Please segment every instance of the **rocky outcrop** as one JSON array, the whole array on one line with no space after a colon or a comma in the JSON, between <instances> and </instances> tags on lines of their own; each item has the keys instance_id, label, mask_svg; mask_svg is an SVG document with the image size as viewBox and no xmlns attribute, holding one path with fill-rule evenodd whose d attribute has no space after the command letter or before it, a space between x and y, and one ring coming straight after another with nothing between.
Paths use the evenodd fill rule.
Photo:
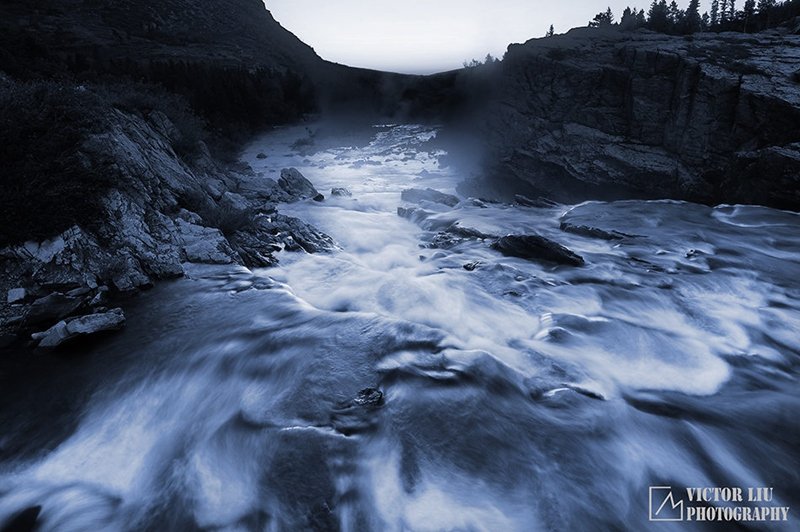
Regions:
<instances>
[{"instance_id":1,"label":"rocky outcrop","mask_svg":"<svg viewBox=\"0 0 800 532\"><path fill-rule=\"evenodd\" d=\"M310 181L306 178L296 168L287 168L282 170L277 184L292 198L299 199L314 199L319 198L320 194Z\"/></svg>"},{"instance_id":2,"label":"rocky outcrop","mask_svg":"<svg viewBox=\"0 0 800 532\"><path fill-rule=\"evenodd\" d=\"M498 88L485 122L491 153L490 182L509 197L518 192L572 202L583 199L674 198L710 203L725 202L757 203L800 210L800 56L800 37L777 30L756 34L698 34L686 37L657 34L643 30L636 32L583 28L558 36L510 46L495 84Z\"/></svg>"},{"instance_id":3,"label":"rocky outcrop","mask_svg":"<svg viewBox=\"0 0 800 532\"><path fill-rule=\"evenodd\" d=\"M501 238L494 242L491 247L505 255L531 260L542 261L571 266L582 266L586 263L583 258L567 248L556 242L539 235L510 235Z\"/></svg>"},{"instance_id":4,"label":"rocky outcrop","mask_svg":"<svg viewBox=\"0 0 800 532\"><path fill-rule=\"evenodd\" d=\"M275 253L285 250L312 253L336 248L332 239L303 222L277 213L276 204L306 198L306 189L315 190L298 172L287 171L294 179L290 184L302 183L305 187L283 186L268 178L256 178L248 168L223 168L214 163L201 144L196 160L187 163L173 150L169 120L156 111L146 118L115 111L109 119L111 125L104 133L93 135L83 147L81 156L90 164L102 165L112 178L113 186L100 197L102 216L85 227L75 226L43 242L29 242L0 249L0 290L8 296L0 301L0 334L13 332L26 336L34 331L41 331L58 322L58 328L48 332L42 342L56 344L97 326L109 295L129 293L152 285L157 280L184 275L184 263L241 264L252 268L276 264ZM95 316L84 323L74 319L86 313Z\"/></svg>"}]
</instances>

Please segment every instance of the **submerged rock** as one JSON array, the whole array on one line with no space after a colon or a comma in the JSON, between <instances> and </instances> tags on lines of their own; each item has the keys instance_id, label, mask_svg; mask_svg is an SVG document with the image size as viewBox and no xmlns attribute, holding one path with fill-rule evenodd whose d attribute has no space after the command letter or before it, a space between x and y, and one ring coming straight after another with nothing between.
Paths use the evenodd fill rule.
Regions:
<instances>
[{"instance_id":1,"label":"submerged rock","mask_svg":"<svg viewBox=\"0 0 800 532\"><path fill-rule=\"evenodd\" d=\"M408 189L401 192L401 200L414 203L418 203L425 201L446 205L450 207L454 207L461 201L455 196L438 191L430 188L424 189Z\"/></svg>"},{"instance_id":2,"label":"submerged rock","mask_svg":"<svg viewBox=\"0 0 800 532\"><path fill-rule=\"evenodd\" d=\"M477 269L482 263L479 261L475 261L463 265L463 269L467 271L471 272Z\"/></svg>"},{"instance_id":3,"label":"submerged rock","mask_svg":"<svg viewBox=\"0 0 800 532\"><path fill-rule=\"evenodd\" d=\"M531 260L542 260L570 266L583 266L585 262L583 258L569 249L556 242L539 235L510 235L501 238L494 242L491 247L505 255Z\"/></svg>"},{"instance_id":4,"label":"submerged rock","mask_svg":"<svg viewBox=\"0 0 800 532\"><path fill-rule=\"evenodd\" d=\"M339 197L351 197L352 193L346 188L342 187L335 187L337 188L332 188L331 193L332 196Z\"/></svg>"},{"instance_id":5,"label":"submerged rock","mask_svg":"<svg viewBox=\"0 0 800 532\"><path fill-rule=\"evenodd\" d=\"M306 178L295 168L286 168L281 170L281 174L277 184L295 201L303 199L309 199L317 197L319 193L310 181Z\"/></svg>"},{"instance_id":6,"label":"submerged rock","mask_svg":"<svg viewBox=\"0 0 800 532\"><path fill-rule=\"evenodd\" d=\"M592 238L596 238L606 240L620 240L627 237L632 236L627 234L616 231L607 231L594 227L583 225L578 225L565 222L561 222L560 226L560 230L570 233Z\"/></svg>"},{"instance_id":7,"label":"submerged rock","mask_svg":"<svg viewBox=\"0 0 800 532\"><path fill-rule=\"evenodd\" d=\"M83 316L65 321L61 321L46 331L32 335L33 340L39 340L39 347L57 347L68 341L78 337L88 336L102 332L120 329L126 321L122 309L118 308L107 312Z\"/></svg>"},{"instance_id":8,"label":"submerged rock","mask_svg":"<svg viewBox=\"0 0 800 532\"><path fill-rule=\"evenodd\" d=\"M359 392L354 400L354 403L361 406L378 406L382 404L384 395L381 390L374 388L366 388L359 391Z\"/></svg>"},{"instance_id":9,"label":"submerged rock","mask_svg":"<svg viewBox=\"0 0 800 532\"><path fill-rule=\"evenodd\" d=\"M528 197L517 193L514 197L516 203L522 206L530 207L543 208L548 208L558 206L558 203L548 199L540 196L535 199L528 198Z\"/></svg>"},{"instance_id":10,"label":"submerged rock","mask_svg":"<svg viewBox=\"0 0 800 532\"><path fill-rule=\"evenodd\" d=\"M256 157L258 159L262 160L267 158L267 156L265 153L261 152L259 152Z\"/></svg>"}]
</instances>

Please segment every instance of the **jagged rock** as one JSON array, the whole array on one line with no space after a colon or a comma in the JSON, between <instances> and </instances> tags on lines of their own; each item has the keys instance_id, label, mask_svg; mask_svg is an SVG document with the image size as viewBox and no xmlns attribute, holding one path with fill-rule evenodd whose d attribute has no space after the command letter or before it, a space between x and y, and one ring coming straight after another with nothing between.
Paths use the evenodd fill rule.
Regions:
<instances>
[{"instance_id":1,"label":"jagged rock","mask_svg":"<svg viewBox=\"0 0 800 532\"><path fill-rule=\"evenodd\" d=\"M539 235L510 235L501 238L494 242L491 247L505 255L531 260L540 260L573 266L581 266L585 264L584 259L569 249L556 242Z\"/></svg>"},{"instance_id":2,"label":"jagged rock","mask_svg":"<svg viewBox=\"0 0 800 532\"><path fill-rule=\"evenodd\" d=\"M39 340L39 347L51 348L60 346L65 342L79 337L83 337L103 332L121 329L125 322L125 317L122 309L116 308L107 312L88 315L61 321L46 331L32 335L33 340Z\"/></svg>"},{"instance_id":3,"label":"jagged rock","mask_svg":"<svg viewBox=\"0 0 800 532\"><path fill-rule=\"evenodd\" d=\"M8 291L7 297L7 301L9 304L13 304L21 302L25 299L27 294L25 288L15 288Z\"/></svg>"},{"instance_id":4,"label":"jagged rock","mask_svg":"<svg viewBox=\"0 0 800 532\"><path fill-rule=\"evenodd\" d=\"M560 225L560 230L570 233L588 237L606 240L621 240L632 235L630 235L616 231L607 231L597 228L584 225L577 225L562 221Z\"/></svg>"},{"instance_id":5,"label":"jagged rock","mask_svg":"<svg viewBox=\"0 0 800 532\"><path fill-rule=\"evenodd\" d=\"M60 293L53 293L34 301L27 310L23 319L23 324L27 326L48 322L52 322L60 319L76 311L82 305L82 300L78 298L72 298Z\"/></svg>"},{"instance_id":6,"label":"jagged rock","mask_svg":"<svg viewBox=\"0 0 800 532\"><path fill-rule=\"evenodd\" d=\"M384 395L382 391L376 388L367 388L360 390L354 400L354 404L362 406L378 406L382 404Z\"/></svg>"},{"instance_id":7,"label":"jagged rock","mask_svg":"<svg viewBox=\"0 0 800 532\"><path fill-rule=\"evenodd\" d=\"M430 188L424 189L409 189L401 191L401 200L414 203L418 203L425 201L442 204L450 207L454 207L461 201L455 196L438 191Z\"/></svg>"},{"instance_id":8,"label":"jagged rock","mask_svg":"<svg viewBox=\"0 0 800 532\"><path fill-rule=\"evenodd\" d=\"M303 176L296 168L286 168L281 170L281 174L277 184L290 196L293 201L314 198L320 194L310 181Z\"/></svg>"},{"instance_id":9,"label":"jagged rock","mask_svg":"<svg viewBox=\"0 0 800 532\"><path fill-rule=\"evenodd\" d=\"M179 219L176 224L179 231L180 239L183 244L183 250L187 261L196 263L219 264L229 264L234 262L235 253L228 242L219 230L188 223Z\"/></svg>"},{"instance_id":10,"label":"jagged rock","mask_svg":"<svg viewBox=\"0 0 800 532\"><path fill-rule=\"evenodd\" d=\"M346 188L342 187L338 187L336 188L332 188L331 191L331 195L337 197L351 197L352 193Z\"/></svg>"}]
</instances>

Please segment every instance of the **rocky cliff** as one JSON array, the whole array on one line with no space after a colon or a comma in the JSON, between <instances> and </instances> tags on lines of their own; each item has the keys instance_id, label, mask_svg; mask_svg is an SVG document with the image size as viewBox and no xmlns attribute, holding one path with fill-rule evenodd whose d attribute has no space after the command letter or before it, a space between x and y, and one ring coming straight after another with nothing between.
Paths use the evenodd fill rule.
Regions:
<instances>
[{"instance_id":1,"label":"rocky cliff","mask_svg":"<svg viewBox=\"0 0 800 532\"><path fill-rule=\"evenodd\" d=\"M558 36L510 46L496 81L496 90L485 128L492 164L488 182L501 193L541 194L564 202L592 198L676 198L708 203L755 203L800 210L800 37L784 29L749 35L729 33L675 37L644 31L632 32L583 28Z\"/></svg>"},{"instance_id":2,"label":"rocky cliff","mask_svg":"<svg viewBox=\"0 0 800 532\"><path fill-rule=\"evenodd\" d=\"M321 199L308 181L295 170L287 169L279 181L255 176L248 167L223 168L210 157L202 142L192 158L180 157L173 146L179 133L172 122L158 110L142 116L111 109L104 129L88 137L75 154L87 167L101 167L108 184L97 197L99 211L89 222L75 225L49 239L9 245L0 249L0 345L44 330L33 338L59 344L72 329L86 331L84 322L118 326L120 311L107 309L110 299L151 286L156 280L184 275L187 263L236 264L252 267L270 266L276 262L275 253L282 250L316 252L335 248L331 239L303 222L277 213L276 204L306 199L308 195Z\"/></svg>"}]
</instances>

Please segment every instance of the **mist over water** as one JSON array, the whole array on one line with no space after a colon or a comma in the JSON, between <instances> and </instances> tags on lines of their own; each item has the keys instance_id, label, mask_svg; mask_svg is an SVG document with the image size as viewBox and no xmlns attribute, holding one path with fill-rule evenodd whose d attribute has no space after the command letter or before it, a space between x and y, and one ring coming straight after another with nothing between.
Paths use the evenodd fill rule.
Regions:
<instances>
[{"instance_id":1,"label":"mist over water","mask_svg":"<svg viewBox=\"0 0 800 532\"><path fill-rule=\"evenodd\" d=\"M341 249L329 254L282 253L280 267L253 272L231 267L194 267L191 277L161 285L132 302L126 331L101 344L76 348L81 367L42 364L36 370L45 394L21 393L27 408L0 406L0 524L23 509L41 505L41 530L519 530L643 528L648 518L648 486L775 486L775 505L798 507L798 486L800 310L797 285L800 238L798 214L751 206L709 207L671 201L631 201L532 208L465 199L453 208L436 203L406 204L400 191L414 186L453 193L465 174L446 162L432 126L382 125L352 132L314 124L277 130L252 143L242 157L265 177L276 178L283 167L297 167L327 198L280 207L281 211L311 223L334 238ZM493 237L537 232L583 255L587 265L575 268L505 257L488 247ZM623 233L624 239L606 240L561 231L561 222ZM418 207L410 220L397 215L397 206ZM382 398L366 400L360 390L379 388ZM347 187L352 197L329 196L333 187Z\"/></svg>"}]
</instances>

